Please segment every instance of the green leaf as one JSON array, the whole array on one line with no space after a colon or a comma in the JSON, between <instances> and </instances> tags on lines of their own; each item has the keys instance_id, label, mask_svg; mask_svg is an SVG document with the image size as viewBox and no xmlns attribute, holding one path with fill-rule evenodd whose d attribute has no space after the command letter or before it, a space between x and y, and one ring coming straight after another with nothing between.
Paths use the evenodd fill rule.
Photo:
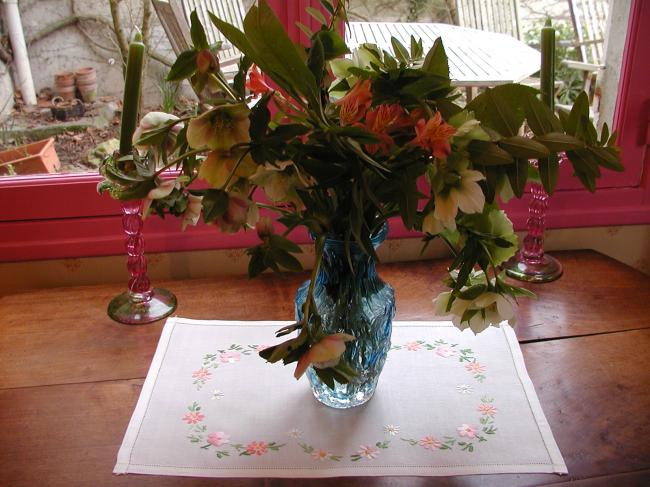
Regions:
<instances>
[{"instance_id":1,"label":"green leaf","mask_svg":"<svg viewBox=\"0 0 650 487\"><path fill-rule=\"evenodd\" d=\"M249 129L249 133L252 141L259 142L263 138L267 131L271 116L268 106L269 101L272 95L267 93L254 105L249 116L250 124Z\"/></svg>"},{"instance_id":2,"label":"green leaf","mask_svg":"<svg viewBox=\"0 0 650 487\"><path fill-rule=\"evenodd\" d=\"M499 147L505 150L514 157L519 158L535 159L549 156L549 151L546 146L532 139L520 136L512 136L514 137L503 138L498 143Z\"/></svg>"},{"instance_id":3,"label":"green leaf","mask_svg":"<svg viewBox=\"0 0 650 487\"><path fill-rule=\"evenodd\" d=\"M396 58L405 64L409 62L409 53L403 44L396 38L392 36L391 39L391 43Z\"/></svg>"},{"instance_id":4,"label":"green leaf","mask_svg":"<svg viewBox=\"0 0 650 487\"><path fill-rule=\"evenodd\" d=\"M312 44L307 61L307 65L309 69L314 76L316 82L319 86L322 81L325 66L324 47L320 38L316 37Z\"/></svg>"},{"instance_id":5,"label":"green leaf","mask_svg":"<svg viewBox=\"0 0 650 487\"><path fill-rule=\"evenodd\" d=\"M562 132L562 127L561 123L557 118L551 108L539 100L535 94L528 92L524 98L524 108L528 124L533 132L537 135L542 135L551 132Z\"/></svg>"},{"instance_id":6,"label":"green leaf","mask_svg":"<svg viewBox=\"0 0 650 487\"><path fill-rule=\"evenodd\" d=\"M169 81L180 81L188 78L195 73L197 68L196 63L197 51L193 50L189 50L181 53L175 61L168 74L166 80Z\"/></svg>"},{"instance_id":7,"label":"green leaf","mask_svg":"<svg viewBox=\"0 0 650 487\"><path fill-rule=\"evenodd\" d=\"M313 34L313 32L307 26L300 22L295 22L296 26L309 38L312 38Z\"/></svg>"},{"instance_id":8,"label":"green leaf","mask_svg":"<svg viewBox=\"0 0 650 487\"><path fill-rule=\"evenodd\" d=\"M205 31L198 17L196 10L193 10L190 16L190 23L191 21L190 31L192 42L196 50L201 50L209 48L209 43L207 39Z\"/></svg>"},{"instance_id":9,"label":"green leaf","mask_svg":"<svg viewBox=\"0 0 650 487\"><path fill-rule=\"evenodd\" d=\"M506 166L506 172L511 186L514 193L517 198L521 198L523 196L525 187L528 177L528 169L529 163L527 159L515 159L515 163L511 165Z\"/></svg>"},{"instance_id":10,"label":"green leaf","mask_svg":"<svg viewBox=\"0 0 650 487\"><path fill-rule=\"evenodd\" d=\"M506 84L492 88L488 88L467 105L466 110L474 112L476 118L484 125L495 130L503 136L514 136L518 134L525 118L524 106L526 97L538 94L537 90L527 86L515 84Z\"/></svg>"},{"instance_id":11,"label":"green leaf","mask_svg":"<svg viewBox=\"0 0 650 487\"><path fill-rule=\"evenodd\" d=\"M472 140L468 145L471 161L475 164L490 166L497 165L511 164L515 161L510 153L502 149L492 142L477 140Z\"/></svg>"},{"instance_id":12,"label":"green leaf","mask_svg":"<svg viewBox=\"0 0 650 487\"><path fill-rule=\"evenodd\" d=\"M586 148L595 157L598 164L608 169L619 172L623 172L624 168L619 159L619 155L616 149L608 147L603 147L591 146Z\"/></svg>"},{"instance_id":13,"label":"green leaf","mask_svg":"<svg viewBox=\"0 0 650 487\"><path fill-rule=\"evenodd\" d=\"M564 127L565 132L571 135L579 135L579 127L582 117L589 117L589 102L587 94L583 91L578 96L566 120Z\"/></svg>"},{"instance_id":14,"label":"green leaf","mask_svg":"<svg viewBox=\"0 0 650 487\"><path fill-rule=\"evenodd\" d=\"M277 73L289 84L288 89L294 87L309 100L312 106L318 106L320 102L319 89L314 76L305 64L303 56L296 45L289 38L282 24L268 4L266 0L260 0L259 7L253 5L244 19L244 30L251 43L259 53L267 57L267 61L272 63L273 68L267 73L274 81L278 81L273 75Z\"/></svg>"},{"instance_id":15,"label":"green leaf","mask_svg":"<svg viewBox=\"0 0 650 487\"><path fill-rule=\"evenodd\" d=\"M539 135L532 139L541 143L545 146L552 152L556 153L568 150L580 149L585 147L585 143L581 140L571 135L565 134L561 132L551 132L544 135Z\"/></svg>"},{"instance_id":16,"label":"green leaf","mask_svg":"<svg viewBox=\"0 0 650 487\"><path fill-rule=\"evenodd\" d=\"M234 77L233 82L233 87L239 96L243 99L246 95L246 90L245 86L247 73L252 65L252 61L245 55L241 57L238 66L238 71Z\"/></svg>"},{"instance_id":17,"label":"green leaf","mask_svg":"<svg viewBox=\"0 0 650 487\"><path fill-rule=\"evenodd\" d=\"M323 25L327 25L327 21L322 13L318 10L312 7L307 7L305 8L306 12L310 14L312 17Z\"/></svg>"},{"instance_id":18,"label":"green leaf","mask_svg":"<svg viewBox=\"0 0 650 487\"><path fill-rule=\"evenodd\" d=\"M331 3L327 0L319 0L321 5L332 15L334 15L335 11Z\"/></svg>"},{"instance_id":19,"label":"green leaf","mask_svg":"<svg viewBox=\"0 0 650 487\"><path fill-rule=\"evenodd\" d=\"M434 42L433 46L428 52L423 63L422 69L431 74L449 79L449 73L448 58L445 51L442 40L439 36Z\"/></svg>"},{"instance_id":20,"label":"green leaf","mask_svg":"<svg viewBox=\"0 0 650 487\"><path fill-rule=\"evenodd\" d=\"M350 52L345 42L337 32L328 30L321 30L316 34L316 38L319 39L323 46L324 55L324 59L328 61L339 57Z\"/></svg>"},{"instance_id":21,"label":"green leaf","mask_svg":"<svg viewBox=\"0 0 650 487\"><path fill-rule=\"evenodd\" d=\"M542 158L538 160L538 167L541 181L546 192L550 195L552 195L556 187L559 170L559 162L557 157L552 157L548 158Z\"/></svg>"},{"instance_id":22,"label":"green leaf","mask_svg":"<svg viewBox=\"0 0 650 487\"><path fill-rule=\"evenodd\" d=\"M225 191L217 189L209 189L204 195L202 201L202 216L205 223L212 222L221 216L226 212L228 205L228 195Z\"/></svg>"},{"instance_id":23,"label":"green leaf","mask_svg":"<svg viewBox=\"0 0 650 487\"><path fill-rule=\"evenodd\" d=\"M271 249L271 254L275 261L279 264L286 269L290 271L297 272L302 271L302 266L298 260L292 255L286 251L282 249L278 248Z\"/></svg>"},{"instance_id":24,"label":"green leaf","mask_svg":"<svg viewBox=\"0 0 650 487\"><path fill-rule=\"evenodd\" d=\"M459 293L458 298L466 300L474 300L487 290L487 286L484 284L478 284L472 286L465 290Z\"/></svg>"},{"instance_id":25,"label":"green leaf","mask_svg":"<svg viewBox=\"0 0 650 487\"><path fill-rule=\"evenodd\" d=\"M290 240L285 237L275 234L273 234L268 237L270 242L273 247L282 249L289 252L296 253L302 253L301 248L296 244Z\"/></svg>"}]
</instances>

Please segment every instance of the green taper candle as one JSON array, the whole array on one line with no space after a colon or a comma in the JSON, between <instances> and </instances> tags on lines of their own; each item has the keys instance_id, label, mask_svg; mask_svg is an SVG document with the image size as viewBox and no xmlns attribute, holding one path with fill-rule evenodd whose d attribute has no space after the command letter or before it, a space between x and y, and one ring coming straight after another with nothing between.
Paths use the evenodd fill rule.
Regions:
<instances>
[{"instance_id":1,"label":"green taper candle","mask_svg":"<svg viewBox=\"0 0 650 487\"><path fill-rule=\"evenodd\" d=\"M144 60L145 46L142 41L142 37L140 33L136 33L129 47L127 62L121 122L120 143L120 154L125 155L130 153L132 149L132 137L137 125L138 118L143 64Z\"/></svg>"},{"instance_id":2,"label":"green taper candle","mask_svg":"<svg viewBox=\"0 0 650 487\"><path fill-rule=\"evenodd\" d=\"M546 23L541 32L541 60L540 83L542 101L548 105L552 110L554 107L554 93L555 71L555 30L551 25L551 19L547 18Z\"/></svg>"}]
</instances>

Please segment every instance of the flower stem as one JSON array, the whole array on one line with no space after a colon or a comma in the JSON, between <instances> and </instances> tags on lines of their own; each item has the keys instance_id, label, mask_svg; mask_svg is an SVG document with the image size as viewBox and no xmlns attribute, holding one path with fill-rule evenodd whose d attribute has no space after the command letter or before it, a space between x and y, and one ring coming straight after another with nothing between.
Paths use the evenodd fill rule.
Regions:
<instances>
[{"instance_id":1,"label":"flower stem","mask_svg":"<svg viewBox=\"0 0 650 487\"><path fill-rule=\"evenodd\" d=\"M186 158L200 153L205 151L208 149L203 148L201 149L196 149L188 152L176 158L164 165L164 166L154 173L154 177L160 175L164 171L177 164Z\"/></svg>"}]
</instances>

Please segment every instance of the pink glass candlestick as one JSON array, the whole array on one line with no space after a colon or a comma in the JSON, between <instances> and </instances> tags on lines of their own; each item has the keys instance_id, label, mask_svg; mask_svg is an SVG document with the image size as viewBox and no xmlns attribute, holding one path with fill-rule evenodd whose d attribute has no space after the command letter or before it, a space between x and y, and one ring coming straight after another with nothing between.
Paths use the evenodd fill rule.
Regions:
<instances>
[{"instance_id":1,"label":"pink glass candlestick","mask_svg":"<svg viewBox=\"0 0 650 487\"><path fill-rule=\"evenodd\" d=\"M512 258L503 265L507 275L516 279L529 282L549 282L559 278L563 273L562 267L557 259L544 253L543 245L545 225L545 219L549 196L544 189L543 185L535 182L531 184L532 201L529 206L529 217L527 221L527 234L523 242L523 248Z\"/></svg>"},{"instance_id":2,"label":"pink glass candlestick","mask_svg":"<svg viewBox=\"0 0 650 487\"><path fill-rule=\"evenodd\" d=\"M142 234L143 223L142 214L142 201L127 201L122 203L122 216L123 227L126 237L125 245L128 257L127 266L130 276L127 291L117 296L109 303L108 314L113 320L126 324L141 324L153 322L168 316L176 309L177 301L175 296L165 289L153 288L147 275L147 263L144 253L144 240Z\"/></svg>"}]
</instances>

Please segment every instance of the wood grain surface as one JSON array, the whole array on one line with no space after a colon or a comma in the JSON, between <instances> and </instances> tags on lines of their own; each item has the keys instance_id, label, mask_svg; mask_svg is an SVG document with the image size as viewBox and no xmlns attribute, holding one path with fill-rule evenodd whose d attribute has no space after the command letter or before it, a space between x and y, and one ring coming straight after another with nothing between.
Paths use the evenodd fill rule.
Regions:
<instances>
[{"instance_id":1,"label":"wood grain surface","mask_svg":"<svg viewBox=\"0 0 650 487\"><path fill-rule=\"evenodd\" d=\"M554 283L530 286L541 298L521 302L517 332L531 378L569 470L569 476L545 475L499 475L444 478L356 478L315 480L249 479L222 480L138 475L115 476L111 473L121 441L137 400L163 325L126 326L113 323L105 314L107 302L122 289L112 285L42 290L0 297L0 486L117 486L122 485L167 486L223 485L228 486L364 486L479 485L484 486L541 485L579 481L579 485L650 485L650 289L647 276L591 251L555 253L565 266L565 276ZM291 320L293 293L305 275L265 275L251 282L245 278L220 278L159 283L178 295L180 316L199 319ZM445 261L424 261L380 266L381 276L395 288L398 310L396 320L435 320L430 300L441 288L439 280L444 271Z\"/></svg>"}]
</instances>

